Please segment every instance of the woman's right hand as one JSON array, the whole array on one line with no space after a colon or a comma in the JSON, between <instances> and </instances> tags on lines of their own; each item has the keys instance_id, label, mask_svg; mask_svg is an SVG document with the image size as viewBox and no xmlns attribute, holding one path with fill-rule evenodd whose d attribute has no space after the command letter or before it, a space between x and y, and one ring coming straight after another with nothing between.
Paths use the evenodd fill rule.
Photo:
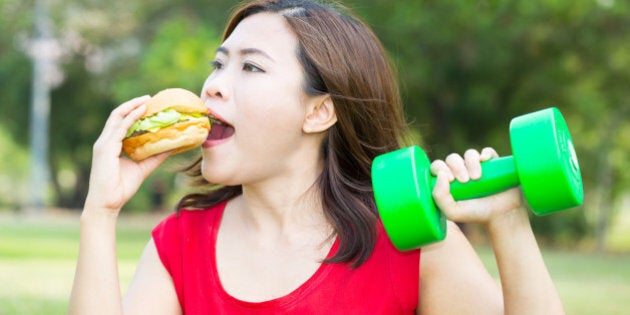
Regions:
<instances>
[{"instance_id":1,"label":"woman's right hand","mask_svg":"<svg viewBox=\"0 0 630 315\"><path fill-rule=\"evenodd\" d=\"M93 146L93 154L89 185L84 211L94 211L98 209L106 210L109 214L117 214L125 203L136 193L142 183L170 154L164 153L136 162L122 155L122 142L126 135L127 131L136 120L142 116L146 109L144 104L150 97L144 96L136 98L124 103L112 111L105 125L101 134Z\"/></svg>"}]
</instances>

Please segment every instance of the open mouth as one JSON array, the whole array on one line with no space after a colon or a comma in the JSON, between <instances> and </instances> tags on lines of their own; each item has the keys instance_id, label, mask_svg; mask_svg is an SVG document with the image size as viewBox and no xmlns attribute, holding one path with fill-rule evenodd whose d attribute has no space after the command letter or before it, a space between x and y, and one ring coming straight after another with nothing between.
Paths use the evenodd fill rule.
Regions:
<instances>
[{"instance_id":1,"label":"open mouth","mask_svg":"<svg viewBox=\"0 0 630 315\"><path fill-rule=\"evenodd\" d=\"M220 140L225 139L233 135L235 130L231 125L215 117L211 116L210 115L211 127L207 140Z\"/></svg>"}]
</instances>

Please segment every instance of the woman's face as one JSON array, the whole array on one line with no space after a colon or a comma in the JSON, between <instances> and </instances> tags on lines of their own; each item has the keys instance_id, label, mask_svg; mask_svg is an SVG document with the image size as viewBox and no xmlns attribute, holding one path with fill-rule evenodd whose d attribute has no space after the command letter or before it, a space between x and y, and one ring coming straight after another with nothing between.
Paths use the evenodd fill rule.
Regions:
<instances>
[{"instance_id":1,"label":"woman's face","mask_svg":"<svg viewBox=\"0 0 630 315\"><path fill-rule=\"evenodd\" d=\"M302 92L303 72L296 55L297 40L281 15L266 13L260 13L246 18L240 23L217 51L214 63L215 69L205 81L202 96L211 113L228 128L214 123L210 135L203 146L202 172L207 181L228 185L255 183L286 172L299 165L301 157L299 152L304 143L302 128L306 110L304 104L309 98Z\"/></svg>"}]
</instances>

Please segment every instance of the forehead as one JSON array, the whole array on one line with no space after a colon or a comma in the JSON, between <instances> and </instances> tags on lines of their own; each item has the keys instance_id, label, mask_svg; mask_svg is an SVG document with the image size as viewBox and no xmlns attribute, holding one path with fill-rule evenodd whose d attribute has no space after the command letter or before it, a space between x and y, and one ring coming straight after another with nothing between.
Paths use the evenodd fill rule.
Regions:
<instances>
[{"instance_id":1,"label":"forehead","mask_svg":"<svg viewBox=\"0 0 630 315\"><path fill-rule=\"evenodd\" d=\"M297 43L296 37L287 24L284 17L273 13L259 13L248 17L241 21L230 35L225 41L222 46L230 50L236 50L248 48L256 48L264 51L272 57L284 58L294 54Z\"/></svg>"}]
</instances>

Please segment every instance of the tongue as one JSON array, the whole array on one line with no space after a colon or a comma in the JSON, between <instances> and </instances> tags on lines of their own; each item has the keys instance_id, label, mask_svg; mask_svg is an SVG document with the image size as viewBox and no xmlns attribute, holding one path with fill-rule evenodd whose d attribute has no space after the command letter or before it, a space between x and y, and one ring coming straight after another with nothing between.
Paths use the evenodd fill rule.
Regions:
<instances>
[{"instance_id":1,"label":"tongue","mask_svg":"<svg viewBox=\"0 0 630 315\"><path fill-rule=\"evenodd\" d=\"M212 124L212 126L209 134L207 139L210 140L218 140L222 139L227 138L234 134L234 129L233 127L221 124Z\"/></svg>"}]
</instances>

